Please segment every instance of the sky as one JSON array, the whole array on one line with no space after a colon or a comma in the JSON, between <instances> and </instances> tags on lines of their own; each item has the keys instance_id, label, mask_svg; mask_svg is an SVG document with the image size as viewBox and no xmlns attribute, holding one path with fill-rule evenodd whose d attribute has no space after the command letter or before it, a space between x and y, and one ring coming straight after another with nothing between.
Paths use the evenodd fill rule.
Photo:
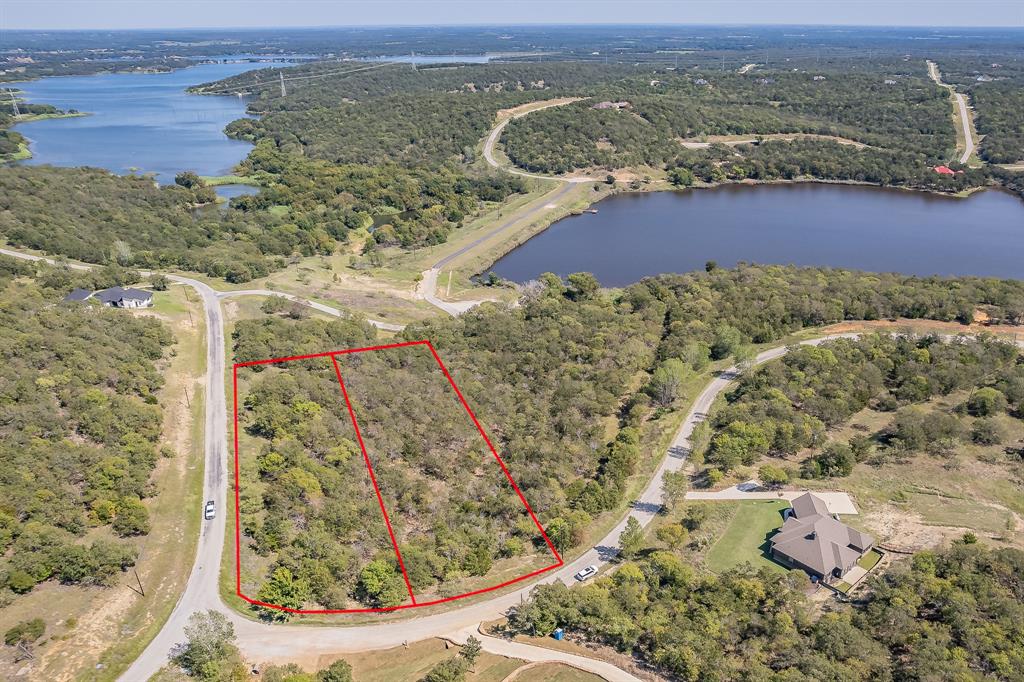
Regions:
<instances>
[{"instance_id":1,"label":"sky","mask_svg":"<svg viewBox=\"0 0 1024 682\"><path fill-rule=\"evenodd\" d=\"M0 29L64 29L193 28L403 25L629 23L718 24L823 24L913 26L1024 26L1024 0L0 0Z\"/></svg>"}]
</instances>

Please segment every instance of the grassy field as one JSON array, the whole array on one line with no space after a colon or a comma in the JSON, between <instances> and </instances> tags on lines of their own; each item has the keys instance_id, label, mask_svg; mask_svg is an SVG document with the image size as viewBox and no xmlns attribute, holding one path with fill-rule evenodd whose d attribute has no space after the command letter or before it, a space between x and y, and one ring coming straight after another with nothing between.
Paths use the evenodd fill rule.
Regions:
<instances>
[{"instance_id":1,"label":"grassy field","mask_svg":"<svg viewBox=\"0 0 1024 682\"><path fill-rule=\"evenodd\" d=\"M342 656L352 666L353 678L359 682L390 682L398 680L419 680L439 662L457 655L460 648L438 639L430 639L383 651L368 652L361 654ZM483 652L466 677L467 682L501 682L518 670L514 678L517 682L601 682L601 677L560 664L528 664L518 659L504 657ZM321 668L336 660L337 656L321 657L316 667Z\"/></svg>"},{"instance_id":2,"label":"grassy field","mask_svg":"<svg viewBox=\"0 0 1024 682\"><path fill-rule=\"evenodd\" d=\"M181 592L190 569L198 535L202 475L203 435L201 378L205 370L204 319L197 303L191 310L196 327L189 325L187 301L180 286L169 291L156 293L153 311L125 312L139 315L156 314L172 326L176 340L172 355L161 368L167 382L157 396L166 413L161 444L173 448L176 457L160 460L152 478L159 494L146 500L153 531L139 539L140 557L136 568L146 597L137 593L138 585L132 572L125 574L114 588L85 588L46 583L0 612L0 632L25 619L42 616L48 627L32 665L34 679L112 680L140 653L168 617ZM0 678L7 679L12 672L6 655L0 666ZM105 529L95 529L88 538L109 532Z\"/></svg>"},{"instance_id":3,"label":"grassy field","mask_svg":"<svg viewBox=\"0 0 1024 682\"><path fill-rule=\"evenodd\" d=\"M230 175L212 176L199 176L207 186L233 185L232 184L259 186L258 179L250 176Z\"/></svg>"},{"instance_id":4,"label":"grassy field","mask_svg":"<svg viewBox=\"0 0 1024 682\"><path fill-rule=\"evenodd\" d=\"M708 569L716 573L720 573L748 562L757 568L765 567L778 572L785 572L789 570L770 558L768 538L783 524L781 511L789 507L789 502L774 500L750 501L736 502L736 511L725 531L709 550L705 562Z\"/></svg>"}]
</instances>

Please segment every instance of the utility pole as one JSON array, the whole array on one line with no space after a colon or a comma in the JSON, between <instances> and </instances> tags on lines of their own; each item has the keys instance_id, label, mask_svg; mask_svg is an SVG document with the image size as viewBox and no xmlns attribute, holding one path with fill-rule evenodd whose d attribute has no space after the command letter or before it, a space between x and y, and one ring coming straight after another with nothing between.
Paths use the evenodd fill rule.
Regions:
<instances>
[{"instance_id":1,"label":"utility pole","mask_svg":"<svg viewBox=\"0 0 1024 682\"><path fill-rule=\"evenodd\" d=\"M282 98L286 97L286 89L285 82L283 76L283 72L279 72L280 80L280 84L281 96Z\"/></svg>"},{"instance_id":2,"label":"utility pole","mask_svg":"<svg viewBox=\"0 0 1024 682\"><path fill-rule=\"evenodd\" d=\"M184 395L186 400L187 408L191 410L190 400L188 391L187 386L183 389L184 391Z\"/></svg>"},{"instance_id":3,"label":"utility pole","mask_svg":"<svg viewBox=\"0 0 1024 682\"><path fill-rule=\"evenodd\" d=\"M140 594L145 598L145 593L139 576L136 569L133 566L133 572L138 584Z\"/></svg>"}]
</instances>

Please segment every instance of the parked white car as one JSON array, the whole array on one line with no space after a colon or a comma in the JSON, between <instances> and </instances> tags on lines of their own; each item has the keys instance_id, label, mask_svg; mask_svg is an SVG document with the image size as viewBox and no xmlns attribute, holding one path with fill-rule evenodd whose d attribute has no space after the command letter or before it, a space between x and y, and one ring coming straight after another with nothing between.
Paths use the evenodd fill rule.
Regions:
<instances>
[{"instance_id":1,"label":"parked white car","mask_svg":"<svg viewBox=\"0 0 1024 682\"><path fill-rule=\"evenodd\" d=\"M575 574L574 578L581 582L585 581L597 574L598 571L598 567L594 565L590 565Z\"/></svg>"},{"instance_id":2,"label":"parked white car","mask_svg":"<svg viewBox=\"0 0 1024 682\"><path fill-rule=\"evenodd\" d=\"M212 520L215 516L216 511L215 508L215 503L212 499L206 502L204 510L204 518L207 520Z\"/></svg>"}]
</instances>

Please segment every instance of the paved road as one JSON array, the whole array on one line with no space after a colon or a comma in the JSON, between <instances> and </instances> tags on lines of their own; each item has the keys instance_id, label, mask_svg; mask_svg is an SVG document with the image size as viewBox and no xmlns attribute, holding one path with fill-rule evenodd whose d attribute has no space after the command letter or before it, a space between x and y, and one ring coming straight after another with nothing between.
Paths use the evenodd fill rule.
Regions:
<instances>
[{"instance_id":1,"label":"paved road","mask_svg":"<svg viewBox=\"0 0 1024 682\"><path fill-rule=\"evenodd\" d=\"M219 293L201 282L176 275L167 275L172 280L192 287L200 294L206 314L208 351L206 416L205 421L206 473L204 480L204 499L216 499L220 512L215 520L203 523L198 550L184 593L163 628L120 679L126 682L146 680L164 665L173 647L184 639L184 627L191 613L212 609L224 613L234 623L240 649L248 659L257 662L294 659L308 660L320 654L341 653L390 648L401 643L433 637L457 638L483 621L499 617L526 597L535 585L559 580L567 584L574 583L572 575L585 565L605 566L617 553L618 539L630 514L644 526L652 522L663 503L662 477L666 471L680 470L690 449L690 438L696 425L705 419L716 397L737 378L739 369L731 367L712 380L699 395L672 442L662 463L627 515L599 543L575 561L518 590L446 612L405 621L347 627L307 627L299 625L275 625L249 620L229 609L220 598L218 576L226 529L226 486L227 416L225 400L224 336ZM609 675L606 662L580 657L579 666L598 675ZM531 648L530 659L559 661L558 652L526 645L516 645ZM753 362L760 364L783 356L788 348L782 347L761 352ZM500 654L509 643L486 638L483 648ZM826 336L802 343L813 346L837 338L857 338L855 333ZM0 253L26 259L53 261L0 248ZM633 676L613 674L608 679L634 680ZM74 265L81 270L90 266Z\"/></svg>"},{"instance_id":2,"label":"paved road","mask_svg":"<svg viewBox=\"0 0 1024 682\"><path fill-rule=\"evenodd\" d=\"M960 164L966 164L975 149L975 144L970 125L970 119L967 108L965 95L958 92L954 92L954 96L957 102L960 111L961 121L965 138L965 150L960 159Z\"/></svg>"},{"instance_id":3,"label":"paved road","mask_svg":"<svg viewBox=\"0 0 1024 682\"><path fill-rule=\"evenodd\" d=\"M556 177L532 173L500 164L494 156L494 147L508 123L513 120L534 112L553 107L563 106L579 99L566 99L552 102L548 104L515 114L498 123L491 131L485 140L483 151L485 159L490 166L511 174L543 180L555 180L568 183L578 183L599 182L602 180L586 177Z\"/></svg>"},{"instance_id":4,"label":"paved road","mask_svg":"<svg viewBox=\"0 0 1024 682\"><path fill-rule=\"evenodd\" d=\"M835 491L801 490L771 491L765 490L743 491L736 486L732 486L723 490L715 491L688 491L685 496L685 500L707 500L712 501L741 500L784 500L791 501L807 492L811 492L824 502L829 512L834 514L849 515L857 515L858 511L854 502L848 493Z\"/></svg>"},{"instance_id":5,"label":"paved road","mask_svg":"<svg viewBox=\"0 0 1024 682\"><path fill-rule=\"evenodd\" d=\"M948 89L953 96L960 113L960 118L965 140L965 149L959 160L960 164L966 164L975 150L976 145L971 128L971 120L968 113L966 96L956 91L955 87L942 81L938 65L929 59L927 63L929 75L936 84Z\"/></svg>"},{"instance_id":6,"label":"paved road","mask_svg":"<svg viewBox=\"0 0 1024 682\"><path fill-rule=\"evenodd\" d=\"M332 316L346 318L352 317L349 313L334 307L287 293L272 290L260 289L252 289L248 290L241 290L221 292L217 292L218 298L223 299L240 296L278 296L301 303L311 308ZM402 331L406 326L367 318L368 323L380 329L390 331Z\"/></svg>"},{"instance_id":7,"label":"paved road","mask_svg":"<svg viewBox=\"0 0 1024 682\"><path fill-rule=\"evenodd\" d=\"M484 142L483 155L490 166L511 174L543 180L561 182L562 186L542 198L532 207L521 213L516 213L492 230L439 260L429 269L422 273L422 279L418 288L425 300L452 316L458 315L483 301L445 301L437 296L437 281L443 268L454 260L494 237L546 210L549 204L555 204L577 184L600 181L587 177L568 178L556 177L534 174L500 164L494 156L494 147L506 125L512 120L533 112L552 107L564 105L578 100L568 99L557 101L513 115L497 124L490 132Z\"/></svg>"}]
</instances>

